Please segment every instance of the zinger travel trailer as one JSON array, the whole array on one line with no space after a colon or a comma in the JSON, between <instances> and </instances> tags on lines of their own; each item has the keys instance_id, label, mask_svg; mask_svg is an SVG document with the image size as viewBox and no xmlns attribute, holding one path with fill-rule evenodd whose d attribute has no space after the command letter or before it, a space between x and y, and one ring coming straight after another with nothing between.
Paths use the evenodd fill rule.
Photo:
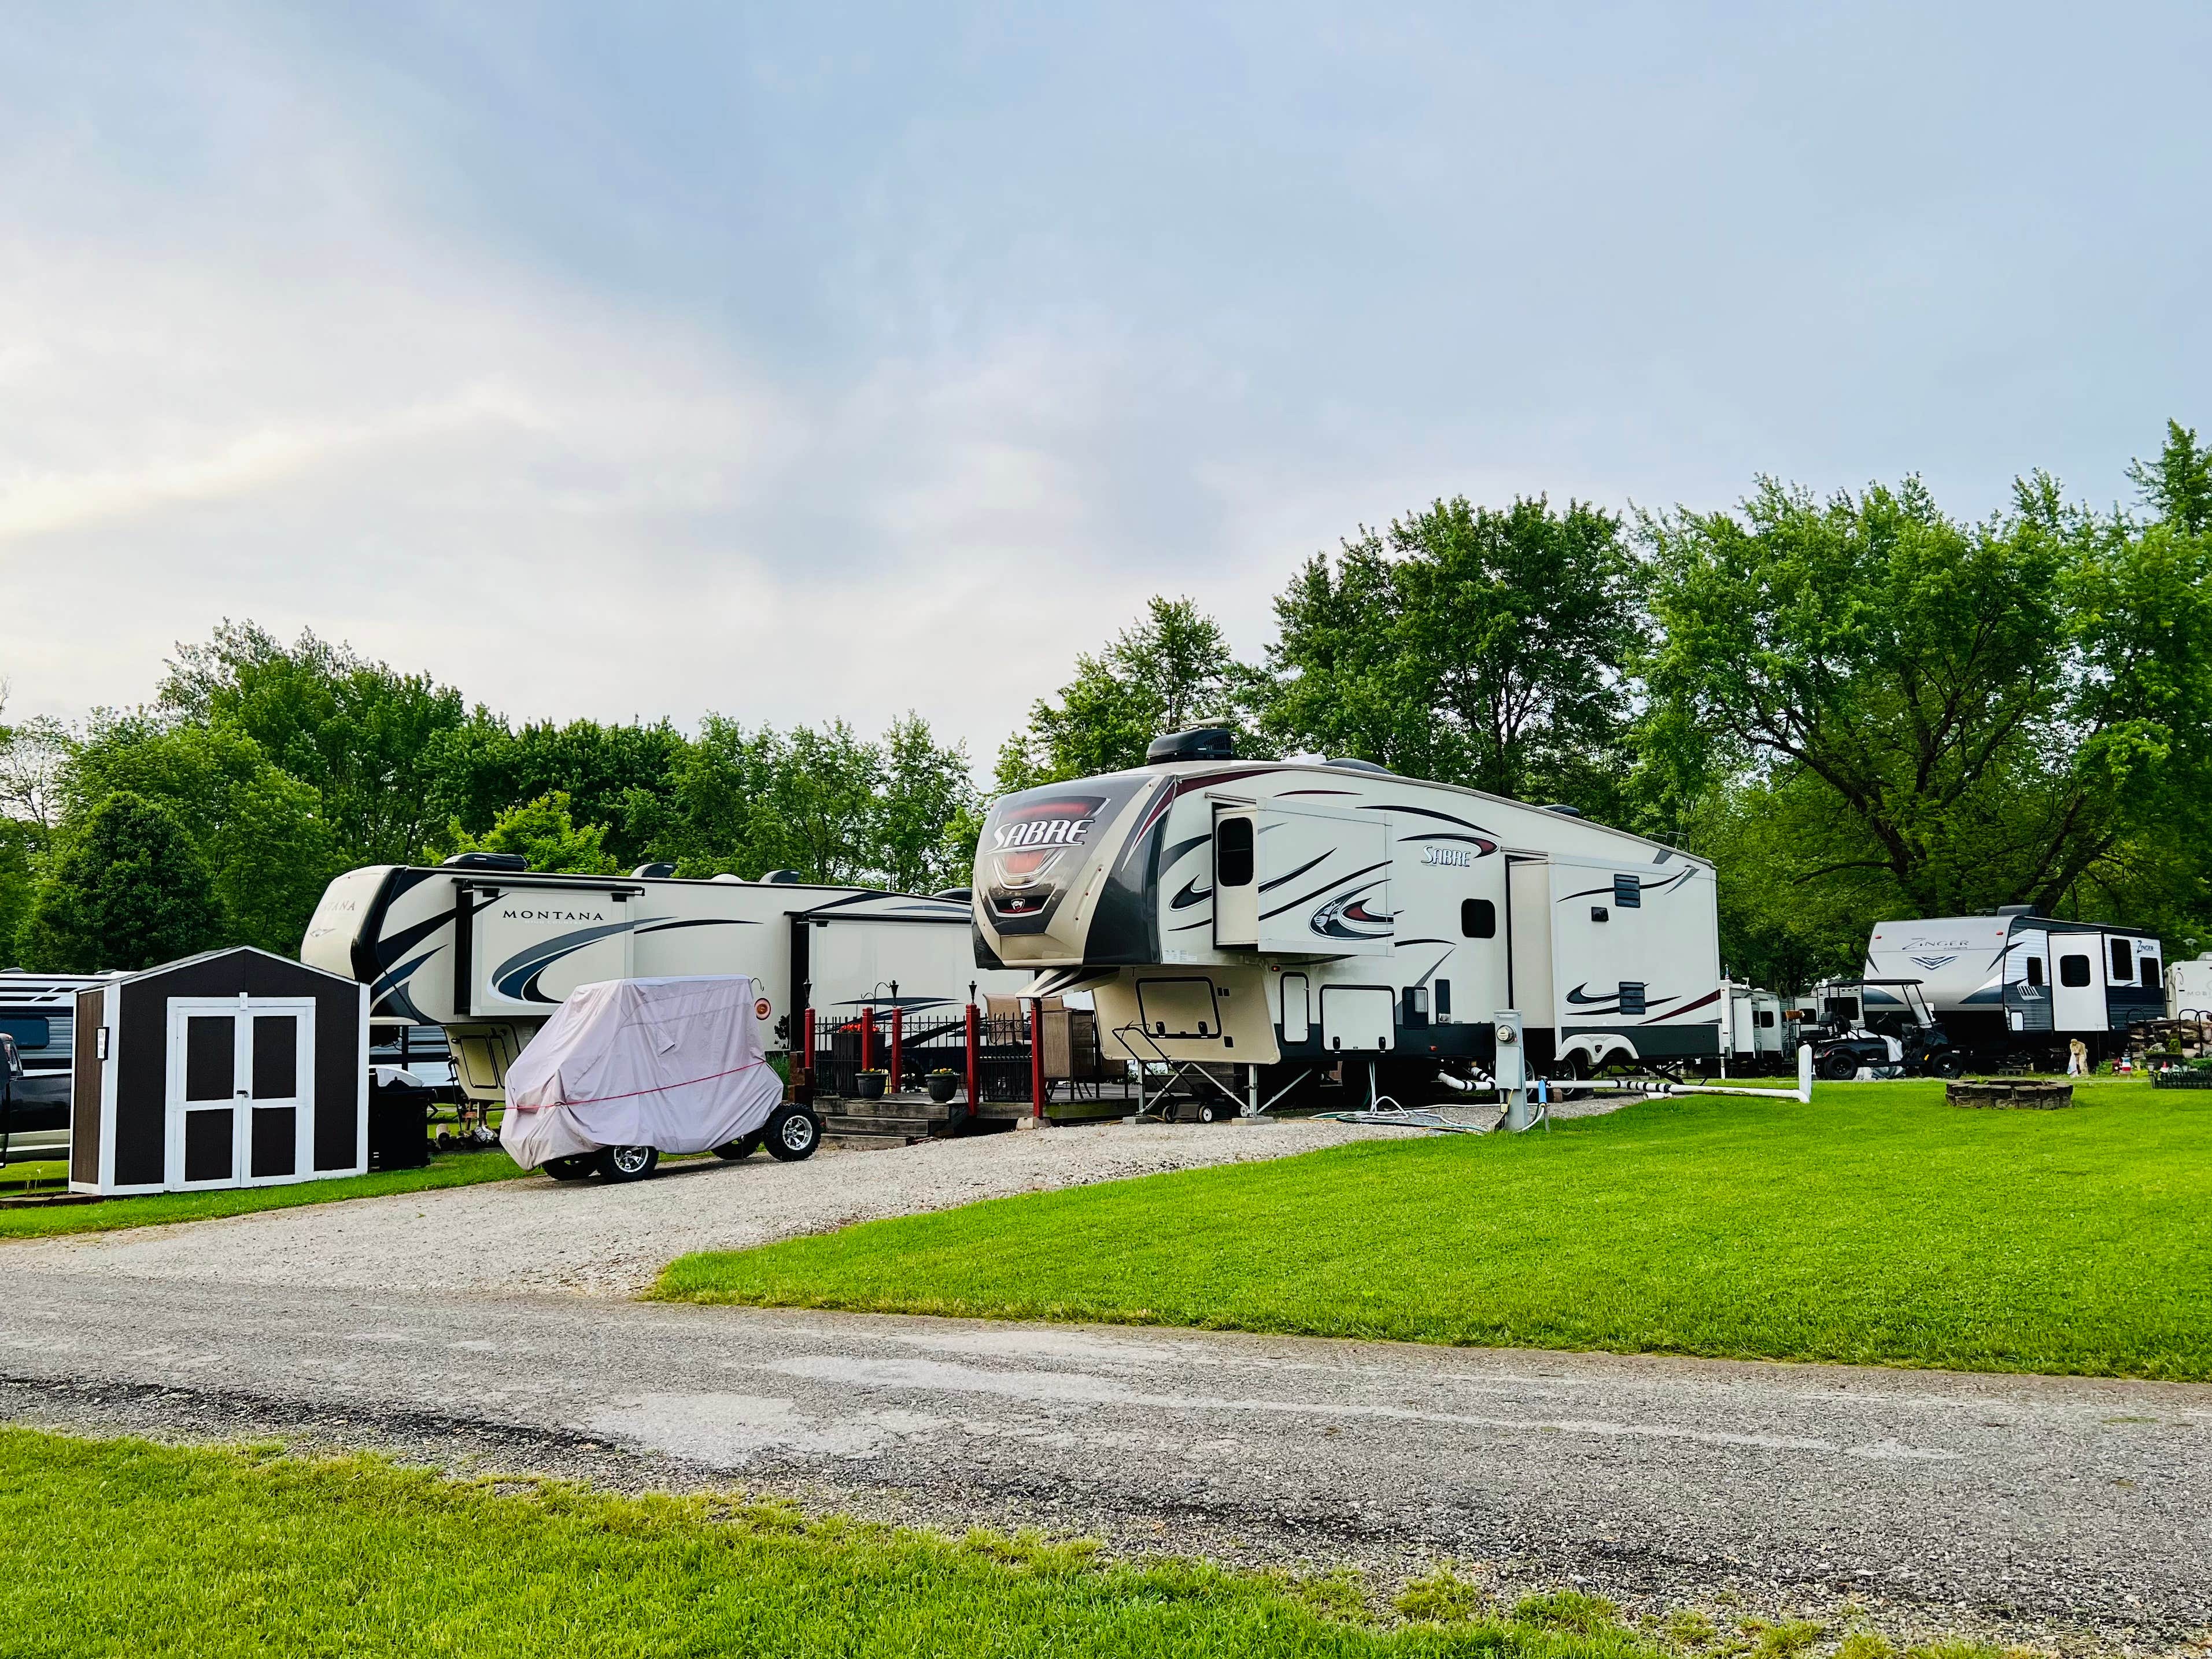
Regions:
<instances>
[{"instance_id":1,"label":"zinger travel trailer","mask_svg":"<svg viewBox=\"0 0 2212 1659\"><path fill-rule=\"evenodd\" d=\"M300 954L304 963L351 975L371 988L371 1019L443 1026L461 1088L472 1102L501 1101L507 1066L573 989L592 981L697 975L751 976L760 991L754 1006L764 1050L786 1051L799 1042L801 1011L855 1014L864 1007L950 1012L976 994L1014 989L1019 975L979 972L973 959L968 908L957 900L782 880L674 879L664 872L616 878L530 872L511 855L462 854L440 867L367 866L336 878L319 903Z\"/></svg>"},{"instance_id":2,"label":"zinger travel trailer","mask_svg":"<svg viewBox=\"0 0 2212 1659\"><path fill-rule=\"evenodd\" d=\"M2160 940L2134 927L2045 918L2027 906L2008 906L1990 915L1881 922L1873 929L1863 969L1868 978L1917 979L1928 1004L1957 1046L1978 1057L2028 1050L2056 1060L2075 1036L2086 1040L2094 1058L2115 1051L2130 1023L2163 1015L2166 1000ZM1866 1018L1904 1012L1894 997L1868 988Z\"/></svg>"},{"instance_id":3,"label":"zinger travel trailer","mask_svg":"<svg viewBox=\"0 0 2212 1659\"><path fill-rule=\"evenodd\" d=\"M1145 768L1030 790L1000 799L981 835L973 896L979 962L1040 970L1027 992L1094 991L1100 1032L1139 1060L1249 1066L1250 1105L1341 1064L1346 1085L1417 1092L1444 1069L1461 1076L1494 1064L1498 1014L1520 1025L1531 1076L1583 1074L1614 1059L1703 1062L1720 1055L1723 1000L1711 866L1668 848L1571 816L1455 787L1400 778L1364 763L1236 763L1225 732L1205 730L1158 740Z\"/></svg>"}]
</instances>

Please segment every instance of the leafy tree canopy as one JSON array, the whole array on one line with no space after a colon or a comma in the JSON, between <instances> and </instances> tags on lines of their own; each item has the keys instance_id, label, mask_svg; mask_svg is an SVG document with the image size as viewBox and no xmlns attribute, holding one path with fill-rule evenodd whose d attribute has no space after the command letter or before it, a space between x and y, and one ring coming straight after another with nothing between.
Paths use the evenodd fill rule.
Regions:
<instances>
[{"instance_id":1,"label":"leafy tree canopy","mask_svg":"<svg viewBox=\"0 0 2212 1659\"><path fill-rule=\"evenodd\" d=\"M23 926L20 950L27 965L45 971L75 972L142 969L222 944L223 921L206 867L175 814L166 805L125 791L102 799L87 815L80 830L66 838Z\"/></svg>"},{"instance_id":2,"label":"leafy tree canopy","mask_svg":"<svg viewBox=\"0 0 2212 1659\"><path fill-rule=\"evenodd\" d=\"M556 790L501 812L486 834L479 836L470 834L457 820L450 823L443 844L433 850L435 857L470 851L522 854L532 871L594 874L616 873L620 867L605 849L606 827L597 823L577 824L572 814L572 801L567 792Z\"/></svg>"}]
</instances>

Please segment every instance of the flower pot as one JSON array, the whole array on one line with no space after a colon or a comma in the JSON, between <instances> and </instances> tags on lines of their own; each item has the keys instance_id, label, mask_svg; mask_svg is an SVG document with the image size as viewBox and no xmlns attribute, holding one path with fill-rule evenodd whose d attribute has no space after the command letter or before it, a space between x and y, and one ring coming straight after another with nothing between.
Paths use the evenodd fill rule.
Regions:
<instances>
[{"instance_id":1,"label":"flower pot","mask_svg":"<svg viewBox=\"0 0 2212 1659\"><path fill-rule=\"evenodd\" d=\"M958 1074L947 1069L929 1073L926 1080L929 1097L937 1103L949 1103L959 1087L960 1080Z\"/></svg>"},{"instance_id":2,"label":"flower pot","mask_svg":"<svg viewBox=\"0 0 2212 1659\"><path fill-rule=\"evenodd\" d=\"M866 1070L857 1073L857 1091L860 1099L879 1102L886 1095L887 1073L879 1070Z\"/></svg>"}]
</instances>

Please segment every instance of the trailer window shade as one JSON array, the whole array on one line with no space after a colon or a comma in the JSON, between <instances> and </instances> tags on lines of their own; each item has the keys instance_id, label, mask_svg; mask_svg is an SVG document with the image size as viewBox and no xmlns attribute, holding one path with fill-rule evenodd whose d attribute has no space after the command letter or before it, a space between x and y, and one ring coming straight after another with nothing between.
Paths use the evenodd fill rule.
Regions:
<instances>
[{"instance_id":1,"label":"trailer window shade","mask_svg":"<svg viewBox=\"0 0 2212 1659\"><path fill-rule=\"evenodd\" d=\"M2110 951L2112 978L2117 981L2124 982L2131 981L2135 975L2132 951L2128 940L2114 939L2110 943Z\"/></svg>"},{"instance_id":2,"label":"trailer window shade","mask_svg":"<svg viewBox=\"0 0 2212 1659\"><path fill-rule=\"evenodd\" d=\"M1613 907L1622 908L1640 908L1640 876L1617 874L1613 878Z\"/></svg>"},{"instance_id":3,"label":"trailer window shade","mask_svg":"<svg viewBox=\"0 0 2212 1659\"><path fill-rule=\"evenodd\" d=\"M2154 988L2160 984L2158 959L2150 956L2143 956L2139 958L2139 984L2147 988Z\"/></svg>"},{"instance_id":4,"label":"trailer window shade","mask_svg":"<svg viewBox=\"0 0 2212 1659\"><path fill-rule=\"evenodd\" d=\"M1253 881L1255 865L1254 822L1250 817L1224 817L1217 824L1215 835L1215 879L1218 888L1242 888Z\"/></svg>"},{"instance_id":5,"label":"trailer window shade","mask_svg":"<svg viewBox=\"0 0 2212 1659\"><path fill-rule=\"evenodd\" d=\"M1497 930L1497 910L1493 902L1484 899L1468 899L1462 902L1461 920L1463 937L1473 939L1490 939L1495 937Z\"/></svg>"},{"instance_id":6,"label":"trailer window shade","mask_svg":"<svg viewBox=\"0 0 2212 1659\"><path fill-rule=\"evenodd\" d=\"M2087 955L2070 954L2061 957L2059 962L2059 983L2065 988L2076 988L2087 987L2091 981L2091 960Z\"/></svg>"},{"instance_id":7,"label":"trailer window shade","mask_svg":"<svg viewBox=\"0 0 2212 1659\"><path fill-rule=\"evenodd\" d=\"M1770 1010L1758 1011L1755 1017L1756 1024L1759 1028L1773 1028L1777 1022L1775 1012Z\"/></svg>"},{"instance_id":8,"label":"trailer window shade","mask_svg":"<svg viewBox=\"0 0 2212 1659\"><path fill-rule=\"evenodd\" d=\"M2045 971L2042 958L2031 957L2025 960L2025 981L2028 986L2039 988L2045 984Z\"/></svg>"},{"instance_id":9,"label":"trailer window shade","mask_svg":"<svg viewBox=\"0 0 2212 1659\"><path fill-rule=\"evenodd\" d=\"M1644 982L1621 981L1619 985L1620 1012L1624 1015L1644 1015L1646 1012Z\"/></svg>"}]
</instances>

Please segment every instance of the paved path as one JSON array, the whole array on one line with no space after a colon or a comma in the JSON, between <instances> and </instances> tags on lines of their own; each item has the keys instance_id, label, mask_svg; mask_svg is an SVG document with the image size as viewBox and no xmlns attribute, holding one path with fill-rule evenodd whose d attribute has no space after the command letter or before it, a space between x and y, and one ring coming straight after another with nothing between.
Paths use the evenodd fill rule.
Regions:
<instances>
[{"instance_id":1,"label":"paved path","mask_svg":"<svg viewBox=\"0 0 2212 1659\"><path fill-rule=\"evenodd\" d=\"M0 1416L236 1434L259 1426L372 1444L477 1445L495 1466L560 1468L630 1481L704 1479L895 1498L921 1520L986 1514L1190 1547L1377 1562L1436 1555L1521 1563L1614 1592L1739 1582L1820 1586L1887 1603L2128 1623L2168 1632L2212 1620L2212 1389L2167 1385L1645 1359L658 1305L556 1297L524 1299L140 1279L31 1266L10 1252L9 1293L0 1310Z\"/></svg>"}]
</instances>

